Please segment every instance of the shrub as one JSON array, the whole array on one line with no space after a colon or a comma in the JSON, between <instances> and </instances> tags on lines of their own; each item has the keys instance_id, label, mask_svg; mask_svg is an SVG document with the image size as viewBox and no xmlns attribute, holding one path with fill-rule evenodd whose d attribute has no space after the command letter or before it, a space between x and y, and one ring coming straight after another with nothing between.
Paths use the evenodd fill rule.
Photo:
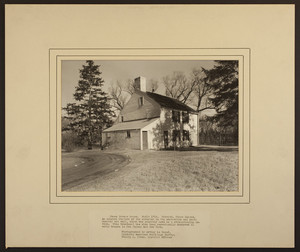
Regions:
<instances>
[{"instance_id":1,"label":"shrub","mask_svg":"<svg viewBox=\"0 0 300 252\"><path fill-rule=\"evenodd\" d=\"M77 146L76 141L77 143L77 137L74 133L70 132L63 132L62 135L62 149L63 149L68 152L74 151Z\"/></svg>"}]
</instances>

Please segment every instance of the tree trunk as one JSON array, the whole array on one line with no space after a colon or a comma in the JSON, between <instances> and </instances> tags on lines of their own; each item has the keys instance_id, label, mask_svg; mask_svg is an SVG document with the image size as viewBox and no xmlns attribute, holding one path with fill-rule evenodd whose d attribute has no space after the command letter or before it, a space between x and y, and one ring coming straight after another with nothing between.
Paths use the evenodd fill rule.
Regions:
<instances>
[{"instance_id":1,"label":"tree trunk","mask_svg":"<svg viewBox=\"0 0 300 252\"><path fill-rule=\"evenodd\" d=\"M89 109L88 113L89 117L88 118L89 126L88 141L88 149L91 150L92 148L92 143L93 139L92 134L92 127L91 123L92 125L91 118L91 85L90 87L90 91L88 105L89 103Z\"/></svg>"},{"instance_id":2,"label":"tree trunk","mask_svg":"<svg viewBox=\"0 0 300 252\"><path fill-rule=\"evenodd\" d=\"M88 143L88 149L91 150L92 148L92 144L89 138Z\"/></svg>"},{"instance_id":3,"label":"tree trunk","mask_svg":"<svg viewBox=\"0 0 300 252\"><path fill-rule=\"evenodd\" d=\"M100 129L100 137L99 135L100 143L100 147L102 151L103 149L103 144L102 133L102 129Z\"/></svg>"}]
</instances>

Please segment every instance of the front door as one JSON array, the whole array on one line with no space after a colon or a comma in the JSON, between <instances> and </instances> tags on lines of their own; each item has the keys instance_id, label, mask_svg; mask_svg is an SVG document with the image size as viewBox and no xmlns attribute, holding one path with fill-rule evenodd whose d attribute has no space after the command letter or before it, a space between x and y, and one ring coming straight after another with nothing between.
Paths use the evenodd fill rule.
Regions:
<instances>
[{"instance_id":1,"label":"front door","mask_svg":"<svg viewBox=\"0 0 300 252\"><path fill-rule=\"evenodd\" d=\"M143 141L143 150L149 149L148 148L148 136L147 131L143 131L142 133Z\"/></svg>"}]
</instances>

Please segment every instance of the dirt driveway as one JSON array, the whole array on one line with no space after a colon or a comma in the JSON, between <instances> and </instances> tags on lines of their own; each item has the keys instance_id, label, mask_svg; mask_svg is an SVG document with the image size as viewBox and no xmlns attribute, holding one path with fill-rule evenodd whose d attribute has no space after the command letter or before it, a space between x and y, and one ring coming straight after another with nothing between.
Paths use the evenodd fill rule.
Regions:
<instances>
[{"instance_id":1,"label":"dirt driveway","mask_svg":"<svg viewBox=\"0 0 300 252\"><path fill-rule=\"evenodd\" d=\"M62 153L62 191L67 190L71 188L93 180L102 176L115 172L129 163L129 158L123 155L108 153L104 153L98 150L82 150L77 152L67 153Z\"/></svg>"}]
</instances>

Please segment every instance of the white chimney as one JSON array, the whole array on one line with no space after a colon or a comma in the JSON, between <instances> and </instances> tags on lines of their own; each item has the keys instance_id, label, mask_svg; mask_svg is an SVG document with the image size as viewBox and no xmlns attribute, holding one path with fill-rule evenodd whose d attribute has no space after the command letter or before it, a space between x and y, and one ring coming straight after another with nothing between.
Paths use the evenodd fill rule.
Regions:
<instances>
[{"instance_id":1,"label":"white chimney","mask_svg":"<svg viewBox=\"0 0 300 252\"><path fill-rule=\"evenodd\" d=\"M140 90L141 91L146 92L146 78L141 76L140 76L134 79L134 86L136 90Z\"/></svg>"}]
</instances>

